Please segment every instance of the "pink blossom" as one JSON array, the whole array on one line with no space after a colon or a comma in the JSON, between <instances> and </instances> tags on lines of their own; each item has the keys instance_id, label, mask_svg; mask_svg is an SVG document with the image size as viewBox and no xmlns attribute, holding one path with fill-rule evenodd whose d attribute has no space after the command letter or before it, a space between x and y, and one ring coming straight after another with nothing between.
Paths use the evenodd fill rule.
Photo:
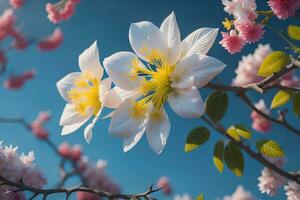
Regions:
<instances>
[{"instance_id":1,"label":"pink blossom","mask_svg":"<svg viewBox=\"0 0 300 200\"><path fill-rule=\"evenodd\" d=\"M93 194L85 192L77 192L77 200L101 200L100 197L97 196Z\"/></svg>"},{"instance_id":2,"label":"pink blossom","mask_svg":"<svg viewBox=\"0 0 300 200\"><path fill-rule=\"evenodd\" d=\"M36 119L32 122L30 126L31 128L32 133L38 138L42 140L47 140L49 135L49 132L43 127L44 123L45 123L50 120L51 116L49 112L41 111L38 115Z\"/></svg>"},{"instance_id":3,"label":"pink blossom","mask_svg":"<svg viewBox=\"0 0 300 200\"><path fill-rule=\"evenodd\" d=\"M255 0L231 0L233 1L227 0L222 0L222 2L224 6L224 11L234 16L237 22L245 22L254 21L257 17L256 10L257 6Z\"/></svg>"},{"instance_id":4,"label":"pink blossom","mask_svg":"<svg viewBox=\"0 0 300 200\"><path fill-rule=\"evenodd\" d=\"M284 185L286 181L286 179L275 172L267 168L264 168L261 172L261 176L258 178L259 182L258 186L261 193L264 193L271 196L275 196L277 193L278 189Z\"/></svg>"},{"instance_id":5,"label":"pink blossom","mask_svg":"<svg viewBox=\"0 0 300 200\"><path fill-rule=\"evenodd\" d=\"M231 196L226 196L222 199L225 200L255 200L255 199L252 194L244 189L243 186L238 186L235 191Z\"/></svg>"},{"instance_id":6,"label":"pink blossom","mask_svg":"<svg viewBox=\"0 0 300 200\"><path fill-rule=\"evenodd\" d=\"M13 28L16 19L13 13L13 11L12 9L8 9L4 11L4 12L0 18L0 41L6 38L6 37Z\"/></svg>"},{"instance_id":7,"label":"pink blossom","mask_svg":"<svg viewBox=\"0 0 300 200\"><path fill-rule=\"evenodd\" d=\"M293 72L290 72L288 73L282 77L280 81L279 80L280 85L287 87L300 87L300 81L298 76Z\"/></svg>"},{"instance_id":8,"label":"pink blossom","mask_svg":"<svg viewBox=\"0 0 300 200\"><path fill-rule=\"evenodd\" d=\"M252 121L252 128L257 131L260 132L264 133L269 131L271 129L272 123L261 115L255 111L252 111L251 115ZM264 100L261 99L258 103L255 104L255 107L262 112L266 114L270 114L270 110L266 107Z\"/></svg>"},{"instance_id":9,"label":"pink blossom","mask_svg":"<svg viewBox=\"0 0 300 200\"><path fill-rule=\"evenodd\" d=\"M52 34L52 35L42 40L38 43L38 46L40 50L47 51L55 49L59 47L63 41L63 35L60 29L58 28L56 28Z\"/></svg>"},{"instance_id":10,"label":"pink blossom","mask_svg":"<svg viewBox=\"0 0 300 200\"><path fill-rule=\"evenodd\" d=\"M26 0L9 0L10 4L14 9L18 9L22 7L25 1Z\"/></svg>"},{"instance_id":11,"label":"pink blossom","mask_svg":"<svg viewBox=\"0 0 300 200\"><path fill-rule=\"evenodd\" d=\"M33 78L34 78L36 72L34 71L36 70L30 70L32 71L28 71L20 75L11 75L4 83L4 87L11 90L16 90L22 88L27 81L32 79Z\"/></svg>"},{"instance_id":12,"label":"pink blossom","mask_svg":"<svg viewBox=\"0 0 300 200\"><path fill-rule=\"evenodd\" d=\"M299 200L300 198L300 185L295 182L290 181L287 183L289 184L284 187L284 188L286 192L287 200Z\"/></svg>"},{"instance_id":13,"label":"pink blossom","mask_svg":"<svg viewBox=\"0 0 300 200\"><path fill-rule=\"evenodd\" d=\"M63 158L72 160L72 161L76 162L80 160L82 155L81 148L79 145L75 145L72 147L67 143L63 143L58 147L58 151Z\"/></svg>"},{"instance_id":14,"label":"pink blossom","mask_svg":"<svg viewBox=\"0 0 300 200\"><path fill-rule=\"evenodd\" d=\"M16 49L18 50L22 50L26 48L27 48L28 44L28 42L26 38L24 36L19 30L14 29L10 31L10 34L14 39L12 46Z\"/></svg>"},{"instance_id":15,"label":"pink blossom","mask_svg":"<svg viewBox=\"0 0 300 200\"><path fill-rule=\"evenodd\" d=\"M38 188L42 188L42 186L46 184L46 180L42 175L33 162L36 159L33 152L26 154L19 155L17 152L17 147L7 146L2 146L0 141L0 175L12 181L17 182L23 180L24 184L29 186ZM2 186L0 189L0 200L24 200L24 195L20 192L16 197L16 193L8 192L6 191L11 191L17 189L9 186Z\"/></svg>"},{"instance_id":16,"label":"pink blossom","mask_svg":"<svg viewBox=\"0 0 300 200\"><path fill-rule=\"evenodd\" d=\"M261 39L264 33L264 30L262 25L255 23L251 23L248 22L244 23L240 23L236 25L236 27L239 32L240 37L244 40L249 43L254 42L256 42Z\"/></svg>"},{"instance_id":17,"label":"pink blossom","mask_svg":"<svg viewBox=\"0 0 300 200\"><path fill-rule=\"evenodd\" d=\"M161 177L160 177L157 183L157 187L160 188L162 188L163 191L166 196L169 196L172 192L172 190L169 179L168 177L163 176Z\"/></svg>"},{"instance_id":18,"label":"pink blossom","mask_svg":"<svg viewBox=\"0 0 300 200\"><path fill-rule=\"evenodd\" d=\"M280 19L286 19L289 17L290 17L294 16L297 9L300 8L300 1L298 0L269 0L268 3L271 8L276 16Z\"/></svg>"},{"instance_id":19,"label":"pink blossom","mask_svg":"<svg viewBox=\"0 0 300 200\"><path fill-rule=\"evenodd\" d=\"M55 4L47 3L46 6L46 10L48 13L48 19L53 23L58 23L64 20L68 20L70 17L74 15L75 9L76 4L80 2L79 0L61 0Z\"/></svg>"},{"instance_id":20,"label":"pink blossom","mask_svg":"<svg viewBox=\"0 0 300 200\"><path fill-rule=\"evenodd\" d=\"M67 158L69 158L71 153L71 149L68 143L63 143L58 147L58 151L62 157Z\"/></svg>"},{"instance_id":21,"label":"pink blossom","mask_svg":"<svg viewBox=\"0 0 300 200\"><path fill-rule=\"evenodd\" d=\"M220 42L221 45L231 54L233 54L241 51L241 50L245 44L245 42L241 37L236 34L236 31L232 30L228 33L224 32L221 33L223 38Z\"/></svg>"},{"instance_id":22,"label":"pink blossom","mask_svg":"<svg viewBox=\"0 0 300 200\"><path fill-rule=\"evenodd\" d=\"M263 61L266 57L268 55L272 52L272 50L269 44L263 45L259 44L257 49L255 50L253 54L248 54L247 56L243 56L241 62L240 60L237 69L235 70L236 76L233 80L233 85L238 86L245 86L249 84L257 82L262 80L263 78L258 76L257 74L260 67Z\"/></svg>"}]
</instances>

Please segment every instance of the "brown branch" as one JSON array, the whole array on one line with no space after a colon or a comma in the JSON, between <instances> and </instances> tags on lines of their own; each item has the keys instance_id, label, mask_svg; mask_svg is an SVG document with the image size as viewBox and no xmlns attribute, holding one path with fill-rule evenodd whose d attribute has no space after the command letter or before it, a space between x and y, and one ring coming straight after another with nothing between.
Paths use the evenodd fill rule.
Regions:
<instances>
[{"instance_id":1,"label":"brown branch","mask_svg":"<svg viewBox=\"0 0 300 200\"><path fill-rule=\"evenodd\" d=\"M42 189L35 188L33 187L27 186L23 183L18 183L11 181L4 177L3 178L0 174L0 179L5 185L14 187L19 188L15 191L17 192L21 192L25 191L32 192L33 196L29 199L33 199L36 197L42 194L43 200L46 200L47 196L54 194L65 194L66 196L66 200L72 193L81 192L86 192L92 194L94 194L100 197L105 197L109 199L129 199L127 200L143 198L148 199L154 199L152 200L156 199L150 196L150 195L160 190L160 188L154 189L153 189L152 185L150 186L148 190L142 193L138 194L130 194L114 193L110 193L105 191L88 188L84 187L64 188Z\"/></svg>"},{"instance_id":2,"label":"brown branch","mask_svg":"<svg viewBox=\"0 0 300 200\"><path fill-rule=\"evenodd\" d=\"M241 149L251 157L259 162L263 165L269 168L280 175L286 178L295 182L300 185L300 182L299 177L290 173L285 171L269 161L263 156L259 153L252 151L250 147L249 146L244 144L243 142L237 141L234 138L227 134L227 132L223 126L222 127L221 123L214 123L210 120L204 116L202 117L203 121L204 121L211 126L221 134L229 139Z\"/></svg>"}]
</instances>

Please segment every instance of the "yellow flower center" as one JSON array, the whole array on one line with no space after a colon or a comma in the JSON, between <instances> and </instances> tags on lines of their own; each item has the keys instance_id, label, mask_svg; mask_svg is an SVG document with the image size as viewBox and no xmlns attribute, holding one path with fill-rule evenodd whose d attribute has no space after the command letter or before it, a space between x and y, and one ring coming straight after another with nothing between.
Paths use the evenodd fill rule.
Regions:
<instances>
[{"instance_id":1,"label":"yellow flower center","mask_svg":"<svg viewBox=\"0 0 300 200\"><path fill-rule=\"evenodd\" d=\"M71 102L75 107L75 110L82 115L86 115L89 109L92 109L94 115L97 115L101 107L101 102L99 99L99 94L100 80L91 73L87 72L83 72L74 82L74 87L68 91L68 96Z\"/></svg>"},{"instance_id":2,"label":"yellow flower center","mask_svg":"<svg viewBox=\"0 0 300 200\"><path fill-rule=\"evenodd\" d=\"M174 71L175 65L171 66L165 56L158 50L153 49L147 53L147 58L149 62L146 68L142 67L138 59L136 58L132 60L131 70L128 75L131 80L135 80L139 77L143 76L143 81L139 90L142 95L137 101L137 105L133 112L135 114L137 109L146 110L140 108L144 108L147 104L151 103L154 107L156 112L160 112L163 105L166 102L168 95L172 90L171 84L172 82L170 75ZM137 117L138 115L133 114Z\"/></svg>"}]
</instances>

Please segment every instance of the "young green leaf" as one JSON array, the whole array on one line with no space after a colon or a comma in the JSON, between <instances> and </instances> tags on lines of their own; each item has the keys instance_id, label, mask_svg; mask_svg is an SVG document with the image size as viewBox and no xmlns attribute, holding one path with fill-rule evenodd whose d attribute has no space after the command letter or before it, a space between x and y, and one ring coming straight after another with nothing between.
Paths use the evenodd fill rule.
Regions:
<instances>
[{"instance_id":1,"label":"young green leaf","mask_svg":"<svg viewBox=\"0 0 300 200\"><path fill-rule=\"evenodd\" d=\"M274 96L274 97L271 104L271 106L272 110L273 108L277 108L284 105L285 104L289 101L291 97L291 93L287 91L281 90Z\"/></svg>"},{"instance_id":2,"label":"young green leaf","mask_svg":"<svg viewBox=\"0 0 300 200\"><path fill-rule=\"evenodd\" d=\"M300 117L300 93L296 93L293 98L293 110L297 117Z\"/></svg>"},{"instance_id":3,"label":"young green leaf","mask_svg":"<svg viewBox=\"0 0 300 200\"><path fill-rule=\"evenodd\" d=\"M236 125L232 125L231 127L227 129L227 134L234 138L235 140L240 141L240 137L242 137L246 139L250 139L252 135L250 131L245 127L243 125L237 124Z\"/></svg>"},{"instance_id":4,"label":"young green leaf","mask_svg":"<svg viewBox=\"0 0 300 200\"><path fill-rule=\"evenodd\" d=\"M241 177L243 173L244 169L244 159L243 155L240 150L234 143L230 141L226 146L225 148L224 155L224 159L227 166L236 176Z\"/></svg>"},{"instance_id":5,"label":"young green leaf","mask_svg":"<svg viewBox=\"0 0 300 200\"><path fill-rule=\"evenodd\" d=\"M288 28L288 34L290 38L296 40L300 40L300 26L293 25L289 25Z\"/></svg>"},{"instance_id":6,"label":"young green leaf","mask_svg":"<svg viewBox=\"0 0 300 200\"><path fill-rule=\"evenodd\" d=\"M224 166L223 160L224 152L225 145L223 140L219 140L215 145L214 147L213 158L213 162L218 171L221 173L223 172Z\"/></svg>"},{"instance_id":7,"label":"young green leaf","mask_svg":"<svg viewBox=\"0 0 300 200\"><path fill-rule=\"evenodd\" d=\"M220 121L225 114L227 110L229 101L226 93L227 92L218 90L216 91L215 91L207 98L206 103L206 112L209 117L212 121L216 122Z\"/></svg>"},{"instance_id":8,"label":"young green leaf","mask_svg":"<svg viewBox=\"0 0 300 200\"><path fill-rule=\"evenodd\" d=\"M271 53L264 59L264 60L261 65L258 72L258 75L263 77L267 77L275 73L280 71L288 65L291 61L290 57L288 55L281 51L275 51Z\"/></svg>"},{"instance_id":9,"label":"young green leaf","mask_svg":"<svg viewBox=\"0 0 300 200\"><path fill-rule=\"evenodd\" d=\"M186 140L185 148L185 152L189 152L194 150L197 149L197 148L208 140L210 136L209 130L207 128L203 127L196 127L198 128L194 128L189 134Z\"/></svg>"},{"instance_id":10,"label":"young green leaf","mask_svg":"<svg viewBox=\"0 0 300 200\"><path fill-rule=\"evenodd\" d=\"M262 154L265 156L273 158L282 157L284 156L284 152L280 146L276 141L272 140L261 140L256 143L257 150Z\"/></svg>"},{"instance_id":11,"label":"young green leaf","mask_svg":"<svg viewBox=\"0 0 300 200\"><path fill-rule=\"evenodd\" d=\"M204 194L203 193L199 195L196 197L196 200L204 200Z\"/></svg>"}]
</instances>

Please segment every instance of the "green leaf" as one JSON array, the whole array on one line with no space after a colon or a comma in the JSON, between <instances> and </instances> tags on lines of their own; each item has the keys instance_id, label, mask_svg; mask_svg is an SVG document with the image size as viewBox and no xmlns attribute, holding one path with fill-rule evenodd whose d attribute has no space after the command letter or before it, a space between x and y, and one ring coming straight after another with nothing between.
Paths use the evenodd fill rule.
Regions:
<instances>
[{"instance_id":1,"label":"green leaf","mask_svg":"<svg viewBox=\"0 0 300 200\"><path fill-rule=\"evenodd\" d=\"M293 25L289 25L288 28L288 34L290 38L296 40L300 40L300 26Z\"/></svg>"},{"instance_id":2,"label":"green leaf","mask_svg":"<svg viewBox=\"0 0 300 200\"><path fill-rule=\"evenodd\" d=\"M290 57L288 55L281 51L275 51L271 53L264 59L264 60L261 65L258 72L258 75L263 77L267 77L275 73L280 71L288 65L291 61Z\"/></svg>"},{"instance_id":3,"label":"green leaf","mask_svg":"<svg viewBox=\"0 0 300 200\"><path fill-rule=\"evenodd\" d=\"M226 145L224 153L224 159L227 166L236 176L241 177L243 173L244 169L244 159L243 155L238 147L231 141Z\"/></svg>"},{"instance_id":4,"label":"green leaf","mask_svg":"<svg viewBox=\"0 0 300 200\"><path fill-rule=\"evenodd\" d=\"M283 157L284 156L284 152L281 148L280 146L276 141L272 140L261 140L256 143L257 150L262 154L268 157L275 158L279 157Z\"/></svg>"},{"instance_id":5,"label":"green leaf","mask_svg":"<svg viewBox=\"0 0 300 200\"><path fill-rule=\"evenodd\" d=\"M213 162L218 171L221 173L223 172L224 166L223 160L224 150L225 145L223 140L219 140L215 145L214 147L213 158Z\"/></svg>"},{"instance_id":6,"label":"green leaf","mask_svg":"<svg viewBox=\"0 0 300 200\"><path fill-rule=\"evenodd\" d=\"M225 91L222 91L218 90L216 91L215 91L207 98L206 103L206 112L209 117L213 122L217 122L220 121L225 114L227 110L228 106L228 97Z\"/></svg>"},{"instance_id":7,"label":"green leaf","mask_svg":"<svg viewBox=\"0 0 300 200\"><path fill-rule=\"evenodd\" d=\"M185 148L185 152L189 152L194 150L197 149L197 148L208 140L210 136L209 130L207 128L203 127L196 127L198 128L194 128L189 134L186 140Z\"/></svg>"},{"instance_id":8,"label":"green leaf","mask_svg":"<svg viewBox=\"0 0 300 200\"><path fill-rule=\"evenodd\" d=\"M250 139L252 135L250 131L244 126L239 124L235 124L237 125L232 125L231 127L227 129L227 134L234 138L235 140L240 141L240 137L242 137L246 139Z\"/></svg>"},{"instance_id":9,"label":"green leaf","mask_svg":"<svg viewBox=\"0 0 300 200\"><path fill-rule=\"evenodd\" d=\"M296 93L293 98L293 110L297 117L300 117L300 93Z\"/></svg>"},{"instance_id":10,"label":"green leaf","mask_svg":"<svg viewBox=\"0 0 300 200\"><path fill-rule=\"evenodd\" d=\"M204 200L204 194L203 193L199 195L196 197L196 200Z\"/></svg>"},{"instance_id":11,"label":"green leaf","mask_svg":"<svg viewBox=\"0 0 300 200\"><path fill-rule=\"evenodd\" d=\"M287 91L281 90L274 96L274 97L271 104L271 106L272 110L273 108L277 108L284 105L285 104L289 101L291 97L291 93Z\"/></svg>"}]
</instances>

